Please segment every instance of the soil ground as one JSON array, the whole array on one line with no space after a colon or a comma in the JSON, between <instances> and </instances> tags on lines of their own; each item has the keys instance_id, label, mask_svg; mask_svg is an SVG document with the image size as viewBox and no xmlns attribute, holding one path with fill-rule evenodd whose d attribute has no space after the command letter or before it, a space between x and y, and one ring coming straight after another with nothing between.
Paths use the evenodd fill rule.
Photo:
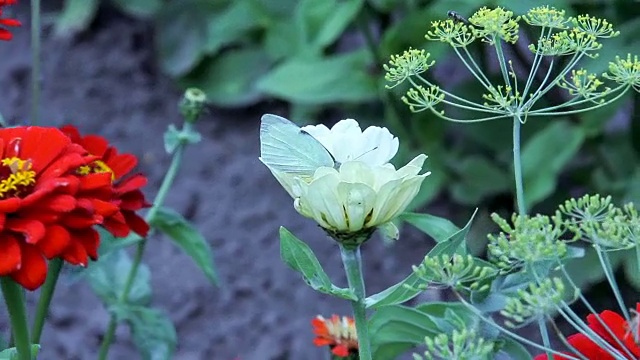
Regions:
<instances>
[{"instance_id":1,"label":"soil ground","mask_svg":"<svg viewBox=\"0 0 640 360\"><path fill-rule=\"evenodd\" d=\"M188 217L210 241L223 284L222 288L213 288L188 257L180 252L168 239L158 236L151 239L144 260L152 270L155 306L167 312L175 323L179 342L175 359L303 360L325 359L326 350L313 347L310 321L315 315L348 314L350 309L346 303L315 292L295 273L284 265L279 258L278 229L281 224L309 243L334 281L341 285L345 283L337 248L314 223L299 216L292 207L292 201L259 161L258 119L262 113L276 110L263 107L256 109L214 110L196 125L203 136L202 142L189 148L167 204ZM84 133L95 133L107 137L123 151L137 154L141 160L140 169L148 175L150 182L146 190L149 200L153 198L169 162L163 148L162 135L169 124L181 124L176 105L181 93L168 78L159 73L155 64L150 24L108 10L101 13L89 31L73 38L55 38L49 25L44 30L42 115L46 125L76 124ZM95 359L109 315L85 282L74 283L63 277L58 286L42 341L41 359ZM29 116L29 83L30 65L28 9L25 5L16 8L16 14L24 23L24 27L16 29L14 41L0 44L3 56L0 62L0 111L10 124L19 124ZM432 245L430 241L415 234L406 234L394 247L385 247L377 237L364 247L365 271L369 293L376 292L404 278ZM110 359L139 359L130 341L127 327L120 327ZM4 319L0 324L6 332L7 324Z\"/></svg>"}]
</instances>

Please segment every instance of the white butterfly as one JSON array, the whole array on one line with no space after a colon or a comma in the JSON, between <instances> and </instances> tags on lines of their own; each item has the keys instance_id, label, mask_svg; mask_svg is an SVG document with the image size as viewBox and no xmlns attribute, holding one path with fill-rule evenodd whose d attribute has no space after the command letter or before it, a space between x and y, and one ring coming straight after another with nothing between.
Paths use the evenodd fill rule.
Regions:
<instances>
[{"instance_id":1,"label":"white butterfly","mask_svg":"<svg viewBox=\"0 0 640 360\"><path fill-rule=\"evenodd\" d=\"M279 116L270 114L264 114L261 119L260 137L261 145L261 160L269 167L278 171L294 175L312 177L319 167L331 167L338 168L340 164L336 162L331 153L316 139L289 120Z\"/></svg>"}]
</instances>

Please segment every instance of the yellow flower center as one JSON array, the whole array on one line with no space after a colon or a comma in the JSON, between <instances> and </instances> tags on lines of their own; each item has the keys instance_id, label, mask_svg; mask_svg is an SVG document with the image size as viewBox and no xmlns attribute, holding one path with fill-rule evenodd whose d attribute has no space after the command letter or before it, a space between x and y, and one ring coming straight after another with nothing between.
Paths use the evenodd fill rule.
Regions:
<instances>
[{"instance_id":1,"label":"yellow flower center","mask_svg":"<svg viewBox=\"0 0 640 360\"><path fill-rule=\"evenodd\" d=\"M0 198L15 197L19 197L32 188L35 183L36 171L31 170L32 164L30 160L25 160L15 157L8 158L5 158L0 161Z\"/></svg>"},{"instance_id":2,"label":"yellow flower center","mask_svg":"<svg viewBox=\"0 0 640 360\"><path fill-rule=\"evenodd\" d=\"M96 160L90 164L82 166L77 170L78 174L83 175L87 175L93 173L110 173L113 182L115 179L115 174L111 168L102 160Z\"/></svg>"}]
</instances>

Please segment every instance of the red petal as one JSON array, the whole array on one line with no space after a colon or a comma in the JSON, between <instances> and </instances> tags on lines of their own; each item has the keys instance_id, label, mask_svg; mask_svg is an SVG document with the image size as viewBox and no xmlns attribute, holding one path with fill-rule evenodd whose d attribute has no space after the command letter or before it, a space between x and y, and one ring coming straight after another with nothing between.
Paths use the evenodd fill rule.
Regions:
<instances>
[{"instance_id":1,"label":"red petal","mask_svg":"<svg viewBox=\"0 0 640 360\"><path fill-rule=\"evenodd\" d=\"M100 243L100 238L98 233L92 228L88 228L88 229L76 231L73 232L73 236L76 241L80 242L89 257L95 261L98 257L98 250Z\"/></svg>"},{"instance_id":2,"label":"red petal","mask_svg":"<svg viewBox=\"0 0 640 360\"><path fill-rule=\"evenodd\" d=\"M34 171L39 174L61 154L70 142L69 138L56 128L30 126L2 129L8 130L3 138L9 140L7 156L15 156L32 161Z\"/></svg>"},{"instance_id":3,"label":"red petal","mask_svg":"<svg viewBox=\"0 0 640 360\"><path fill-rule=\"evenodd\" d=\"M122 211L122 212L126 219L127 224L134 232L142 237L146 237L150 229L149 225L144 219L133 212L127 211Z\"/></svg>"},{"instance_id":4,"label":"red petal","mask_svg":"<svg viewBox=\"0 0 640 360\"><path fill-rule=\"evenodd\" d=\"M111 174L109 173L93 173L80 177L80 190L84 191L88 191L97 189L105 187L110 189L112 185Z\"/></svg>"},{"instance_id":5,"label":"red petal","mask_svg":"<svg viewBox=\"0 0 640 360\"><path fill-rule=\"evenodd\" d=\"M332 349L332 353L337 356L341 357L345 357L349 356L349 350L346 346L342 345L337 345Z\"/></svg>"},{"instance_id":6,"label":"red petal","mask_svg":"<svg viewBox=\"0 0 640 360\"><path fill-rule=\"evenodd\" d=\"M109 142L103 137L96 135L88 135L84 137L80 143L88 152L101 158L103 157L109 146Z\"/></svg>"},{"instance_id":7,"label":"red petal","mask_svg":"<svg viewBox=\"0 0 640 360\"><path fill-rule=\"evenodd\" d=\"M88 262L88 258L87 253L83 245L79 241L75 241L72 233L72 239L68 246L62 254L62 258L66 261L74 265L80 265L86 267Z\"/></svg>"},{"instance_id":8,"label":"red petal","mask_svg":"<svg viewBox=\"0 0 640 360\"><path fill-rule=\"evenodd\" d=\"M21 199L17 198L11 198L4 200L0 200L0 213L9 213L16 212L20 207L22 203Z\"/></svg>"},{"instance_id":9,"label":"red petal","mask_svg":"<svg viewBox=\"0 0 640 360\"><path fill-rule=\"evenodd\" d=\"M119 154L111 159L104 159L108 165L114 173L116 179L120 179L134 169L138 162L137 157L132 154Z\"/></svg>"},{"instance_id":10,"label":"red petal","mask_svg":"<svg viewBox=\"0 0 640 360\"><path fill-rule=\"evenodd\" d=\"M0 19L0 24L5 25L3 26L18 27L22 25L20 21L16 19L10 19L6 18L4 19Z\"/></svg>"},{"instance_id":11,"label":"red petal","mask_svg":"<svg viewBox=\"0 0 640 360\"><path fill-rule=\"evenodd\" d=\"M30 244L34 244L41 240L44 236L46 231L44 224L38 221L30 219L20 218L9 218L6 222L5 227L18 233L23 234L26 242Z\"/></svg>"},{"instance_id":12,"label":"red petal","mask_svg":"<svg viewBox=\"0 0 640 360\"><path fill-rule=\"evenodd\" d=\"M8 41L12 40L13 36L12 33L5 29L1 28L0 29L0 40L3 41Z\"/></svg>"},{"instance_id":13,"label":"red petal","mask_svg":"<svg viewBox=\"0 0 640 360\"><path fill-rule=\"evenodd\" d=\"M63 194L55 194L43 199L39 202L38 207L48 209L54 212L68 212L72 210L76 207L76 199L74 196Z\"/></svg>"},{"instance_id":14,"label":"red petal","mask_svg":"<svg viewBox=\"0 0 640 360\"><path fill-rule=\"evenodd\" d=\"M115 237L120 238L125 237L129 235L131 229L126 223L113 220L113 216L108 218L106 218L102 225L105 229Z\"/></svg>"},{"instance_id":15,"label":"red petal","mask_svg":"<svg viewBox=\"0 0 640 360\"><path fill-rule=\"evenodd\" d=\"M103 223L103 217L85 212L77 210L65 215L62 220L63 224L67 227L71 229L82 229Z\"/></svg>"},{"instance_id":16,"label":"red petal","mask_svg":"<svg viewBox=\"0 0 640 360\"><path fill-rule=\"evenodd\" d=\"M137 174L132 176L118 182L116 186L114 186L116 192L122 194L131 191L137 190L147 185L148 181L146 177L141 174Z\"/></svg>"},{"instance_id":17,"label":"red petal","mask_svg":"<svg viewBox=\"0 0 640 360\"><path fill-rule=\"evenodd\" d=\"M53 225L48 227L45 236L37 245L46 257L50 259L54 257L58 256L64 251L71 241L71 237L68 231L63 227L59 225Z\"/></svg>"},{"instance_id":18,"label":"red petal","mask_svg":"<svg viewBox=\"0 0 640 360\"><path fill-rule=\"evenodd\" d=\"M9 235L3 232L0 236L0 275L7 275L16 270L20 267L22 257L19 244L17 240L14 236Z\"/></svg>"},{"instance_id":19,"label":"red petal","mask_svg":"<svg viewBox=\"0 0 640 360\"><path fill-rule=\"evenodd\" d=\"M319 347L324 346L330 345L334 344L334 341L332 340L320 337L316 337L313 341L313 344Z\"/></svg>"},{"instance_id":20,"label":"red petal","mask_svg":"<svg viewBox=\"0 0 640 360\"><path fill-rule=\"evenodd\" d=\"M35 290L43 284L46 278L47 272L47 264L45 259L36 246L28 244L21 244L20 246L22 254L22 263L20 269L12 273L11 276L15 281L24 287L29 290Z\"/></svg>"},{"instance_id":21,"label":"red petal","mask_svg":"<svg viewBox=\"0 0 640 360\"><path fill-rule=\"evenodd\" d=\"M65 125L61 127L60 128L60 129L64 134L68 136L73 143L81 143L81 136L78 130L75 126L71 125Z\"/></svg>"}]
</instances>

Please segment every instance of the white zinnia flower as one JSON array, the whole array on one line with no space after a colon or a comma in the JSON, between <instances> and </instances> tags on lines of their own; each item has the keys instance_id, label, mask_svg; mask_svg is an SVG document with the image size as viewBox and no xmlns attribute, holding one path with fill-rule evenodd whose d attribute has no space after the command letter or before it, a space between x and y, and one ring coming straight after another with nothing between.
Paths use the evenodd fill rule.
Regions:
<instances>
[{"instance_id":1,"label":"white zinnia flower","mask_svg":"<svg viewBox=\"0 0 640 360\"><path fill-rule=\"evenodd\" d=\"M364 162L370 165L382 165L388 163L398 151L399 145L398 139L391 134L388 129L374 126L369 127L363 131L355 119L346 119L338 122L330 129L323 125L311 125L302 127L302 130L308 133L320 142L333 156L336 161L341 164L348 161L357 160Z\"/></svg>"},{"instance_id":2,"label":"white zinnia flower","mask_svg":"<svg viewBox=\"0 0 640 360\"><path fill-rule=\"evenodd\" d=\"M372 166L360 161L348 161L342 164L339 170L327 167L318 169L310 182L298 177L294 188L296 210L303 215L314 219L322 227L333 232L351 233L378 226L387 223L403 212L418 192L423 180L429 173L419 175L427 155L421 154L412 160L409 164L397 170L389 163L382 165Z\"/></svg>"},{"instance_id":3,"label":"white zinnia flower","mask_svg":"<svg viewBox=\"0 0 640 360\"><path fill-rule=\"evenodd\" d=\"M335 239L342 242L357 245L367 240L376 227L385 227L385 233L393 233L395 228L390 221L402 213L417 194L424 179L430 172L420 174L426 157L423 153L398 170L389 162L398 150L399 142L386 128L372 126L362 131L356 120L348 119L339 122L330 129L323 125L302 127L302 129L321 143L333 156L339 167L319 167L312 176L299 176L269 168L273 174L294 199L294 207L302 215L313 219Z\"/></svg>"}]
</instances>

